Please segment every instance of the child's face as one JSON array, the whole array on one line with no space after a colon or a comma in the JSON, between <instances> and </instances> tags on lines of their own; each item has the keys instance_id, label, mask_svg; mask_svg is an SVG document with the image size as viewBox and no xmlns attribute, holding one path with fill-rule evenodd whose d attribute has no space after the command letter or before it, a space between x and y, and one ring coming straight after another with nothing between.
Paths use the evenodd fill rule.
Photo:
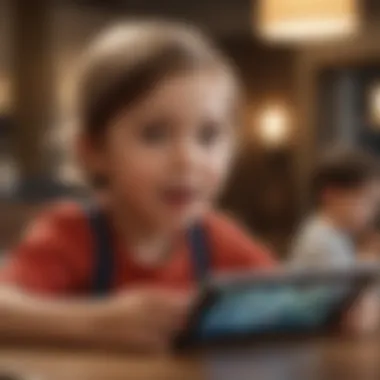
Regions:
<instances>
[{"instance_id":1,"label":"child's face","mask_svg":"<svg viewBox=\"0 0 380 380\"><path fill-rule=\"evenodd\" d=\"M370 238L369 245L370 246L369 248L373 254L376 254L378 258L380 254L380 231L375 231Z\"/></svg>"},{"instance_id":2,"label":"child's face","mask_svg":"<svg viewBox=\"0 0 380 380\"><path fill-rule=\"evenodd\" d=\"M351 231L356 233L364 230L373 219L376 213L379 197L377 184L374 182L369 182L364 185L356 189L340 191L334 194L333 206L345 227Z\"/></svg>"},{"instance_id":3,"label":"child's face","mask_svg":"<svg viewBox=\"0 0 380 380\"><path fill-rule=\"evenodd\" d=\"M229 80L220 74L199 73L171 77L159 83L149 94L121 113L112 121L105 138L105 148L99 153L103 171L109 180L109 195L123 204L132 213L162 226L177 226L187 222L203 213L218 194L226 177L234 148L234 131L232 105L233 92Z\"/></svg>"}]
</instances>

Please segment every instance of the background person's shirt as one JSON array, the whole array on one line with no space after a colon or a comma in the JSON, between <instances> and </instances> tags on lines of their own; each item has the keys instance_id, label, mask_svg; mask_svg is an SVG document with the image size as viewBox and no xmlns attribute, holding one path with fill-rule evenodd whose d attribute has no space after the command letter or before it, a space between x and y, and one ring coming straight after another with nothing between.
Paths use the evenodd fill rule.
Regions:
<instances>
[{"instance_id":1,"label":"background person's shirt","mask_svg":"<svg viewBox=\"0 0 380 380\"><path fill-rule=\"evenodd\" d=\"M64 203L52 207L34 222L20 245L12 252L8 261L0 272L0 281L33 292L56 295L84 295L90 293L95 269L94 260L95 240L86 217L80 205L73 203ZM115 257L115 273L112 290L116 291L126 287L139 286L161 286L176 289L186 289L196 284L189 248L186 239L163 265L153 267L145 266L133 260L123 244L114 235L112 243ZM272 267L275 262L271 255L260 245L252 240L237 226L221 215L209 214L204 221L211 255L212 271L218 272L251 269L263 269Z\"/></svg>"},{"instance_id":2,"label":"background person's shirt","mask_svg":"<svg viewBox=\"0 0 380 380\"><path fill-rule=\"evenodd\" d=\"M355 247L351 238L347 233L341 230L336 227L326 219L321 216L314 216L307 220L300 230L298 235L295 239L290 258L290 264L294 267L337 268L346 267L355 264Z\"/></svg>"}]
</instances>

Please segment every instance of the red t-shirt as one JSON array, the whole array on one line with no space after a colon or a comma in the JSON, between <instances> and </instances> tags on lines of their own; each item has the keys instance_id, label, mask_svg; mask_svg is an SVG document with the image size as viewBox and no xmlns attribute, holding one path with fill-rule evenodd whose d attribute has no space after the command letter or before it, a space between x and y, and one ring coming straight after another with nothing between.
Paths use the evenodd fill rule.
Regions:
<instances>
[{"instance_id":1,"label":"red t-shirt","mask_svg":"<svg viewBox=\"0 0 380 380\"><path fill-rule=\"evenodd\" d=\"M1 281L34 292L53 295L77 295L90 293L95 269L94 260L95 241L86 216L80 205L73 203L61 203L50 208L34 222L21 243L11 254L0 275ZM113 290L115 291L128 287L142 285L150 285L167 287L175 289L187 289L196 283L189 248L185 240L164 264L154 267L147 267L134 261L120 241L115 237L112 242L115 256L115 273L113 281ZM204 223L210 248L212 267L212 272L229 271L252 268L260 269L273 267L275 261L264 248L251 240L244 232L225 217L215 214L210 214L205 219Z\"/></svg>"}]
</instances>

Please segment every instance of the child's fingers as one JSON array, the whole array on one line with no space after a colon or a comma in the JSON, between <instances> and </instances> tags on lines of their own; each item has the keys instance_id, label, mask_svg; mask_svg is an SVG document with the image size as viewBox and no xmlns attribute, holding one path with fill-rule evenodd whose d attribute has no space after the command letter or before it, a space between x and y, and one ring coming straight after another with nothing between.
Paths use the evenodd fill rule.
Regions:
<instances>
[{"instance_id":1,"label":"child's fingers","mask_svg":"<svg viewBox=\"0 0 380 380\"><path fill-rule=\"evenodd\" d=\"M354 334L365 334L373 332L379 327L379 300L371 294L366 294L358 300L345 316L342 322L342 326L345 333Z\"/></svg>"},{"instance_id":2,"label":"child's fingers","mask_svg":"<svg viewBox=\"0 0 380 380\"><path fill-rule=\"evenodd\" d=\"M184 325L189 313L192 302L191 298L187 295L180 295L171 293L167 293L161 297L163 298L156 298L154 302L149 307L150 311L146 313L146 317L149 321L147 322L154 327L168 333L175 332L181 329Z\"/></svg>"},{"instance_id":3,"label":"child's fingers","mask_svg":"<svg viewBox=\"0 0 380 380\"><path fill-rule=\"evenodd\" d=\"M159 313L163 313L169 315L171 315L175 318L182 317L188 313L193 303L193 297L187 293L167 292L165 293L160 293L160 296L155 299L152 303L152 308L156 310Z\"/></svg>"},{"instance_id":4,"label":"child's fingers","mask_svg":"<svg viewBox=\"0 0 380 380\"><path fill-rule=\"evenodd\" d=\"M177 291L161 289L156 289L151 296L153 301L157 304L162 304L173 305L173 307L183 307L187 308L193 301L196 295L192 292Z\"/></svg>"},{"instance_id":5,"label":"child's fingers","mask_svg":"<svg viewBox=\"0 0 380 380\"><path fill-rule=\"evenodd\" d=\"M348 312L344 314L341 322L339 328L340 326L340 331L345 334L350 334L356 333L357 327L357 321L356 323L357 318L357 314L356 307L352 307Z\"/></svg>"},{"instance_id":6,"label":"child's fingers","mask_svg":"<svg viewBox=\"0 0 380 380\"><path fill-rule=\"evenodd\" d=\"M163 308L153 313L146 317L148 318L147 324L151 326L155 329L168 333L179 331L183 326L187 318L187 311L183 310L184 309L179 310L177 309Z\"/></svg>"}]
</instances>

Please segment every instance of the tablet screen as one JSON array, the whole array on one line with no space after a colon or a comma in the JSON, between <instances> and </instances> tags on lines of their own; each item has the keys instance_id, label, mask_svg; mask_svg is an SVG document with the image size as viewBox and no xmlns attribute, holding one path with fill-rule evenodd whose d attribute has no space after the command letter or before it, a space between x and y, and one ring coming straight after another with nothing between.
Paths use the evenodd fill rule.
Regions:
<instances>
[{"instance_id":1,"label":"tablet screen","mask_svg":"<svg viewBox=\"0 0 380 380\"><path fill-rule=\"evenodd\" d=\"M252 333L285 333L310 331L324 326L351 293L352 288L346 285L330 283L326 285L317 284L311 285L286 285L282 284L260 285L256 284L250 288L239 289L239 288L223 289L205 311L198 326L198 337L207 339L221 336Z\"/></svg>"}]
</instances>

